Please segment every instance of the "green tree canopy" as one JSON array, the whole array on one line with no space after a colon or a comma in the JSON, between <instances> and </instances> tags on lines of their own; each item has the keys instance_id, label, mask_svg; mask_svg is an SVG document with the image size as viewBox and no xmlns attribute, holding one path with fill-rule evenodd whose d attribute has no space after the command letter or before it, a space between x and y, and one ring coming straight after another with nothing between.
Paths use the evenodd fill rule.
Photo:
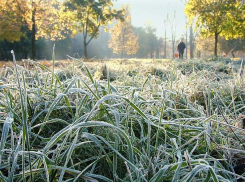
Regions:
<instances>
[{"instance_id":1,"label":"green tree canopy","mask_svg":"<svg viewBox=\"0 0 245 182\"><path fill-rule=\"evenodd\" d=\"M153 26L152 26L151 22L147 22L146 25L145 30L147 34L146 35L146 41L148 42L147 44L150 56L152 58L154 57L154 53L158 47L158 40L156 35L156 31L157 29Z\"/></svg>"},{"instance_id":2,"label":"green tree canopy","mask_svg":"<svg viewBox=\"0 0 245 182\"><path fill-rule=\"evenodd\" d=\"M137 53L137 57L141 58L145 58L149 57L153 58L155 55L155 57L159 57L161 50L160 50L162 46L163 40L158 38L156 35L156 28L151 25L151 23L146 23L146 27L136 27L134 28L134 32L137 34L138 38L139 45L139 49Z\"/></svg>"},{"instance_id":3,"label":"green tree canopy","mask_svg":"<svg viewBox=\"0 0 245 182\"><path fill-rule=\"evenodd\" d=\"M98 36L99 32L99 27L103 26L107 27L108 23L115 18L116 19L123 19L123 10L117 10L113 8L113 4L111 0L66 0L65 3L67 15L68 16L70 17L70 27L72 31L72 34L75 35L78 33L83 33L84 43L83 41L84 49L84 58L88 56L87 50L87 46L91 41L94 38Z\"/></svg>"},{"instance_id":4,"label":"green tree canopy","mask_svg":"<svg viewBox=\"0 0 245 182\"><path fill-rule=\"evenodd\" d=\"M215 56L217 56L217 50L218 36L220 35L224 35L230 38L234 37L238 32L238 30L234 31L232 30L231 25L234 24L238 25L242 21L241 17L243 16L238 16L241 11L242 10L244 5L238 0L239 1L231 0L189 0L186 5L185 12L191 22L195 20L197 29L198 28L200 28L200 31L201 35L206 36L214 36L215 40L214 53Z\"/></svg>"}]
</instances>

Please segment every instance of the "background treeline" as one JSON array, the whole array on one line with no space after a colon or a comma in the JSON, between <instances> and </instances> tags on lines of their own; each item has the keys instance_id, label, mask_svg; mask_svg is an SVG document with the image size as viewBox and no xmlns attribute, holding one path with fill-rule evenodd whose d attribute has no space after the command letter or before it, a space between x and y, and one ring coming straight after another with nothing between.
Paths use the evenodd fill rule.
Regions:
<instances>
[{"instance_id":1,"label":"background treeline","mask_svg":"<svg viewBox=\"0 0 245 182\"><path fill-rule=\"evenodd\" d=\"M166 44L166 57L164 53L165 47L165 42L164 38L156 36L156 29L150 25L146 27L134 27L133 30L138 37L139 49L135 55L125 55L122 57L127 58L172 58L172 44L170 39L167 39ZM37 50L36 51L36 55L37 59L44 60L48 60L52 59L53 46L55 46L56 59L66 59L68 55L78 58L83 57L83 38L81 34L79 34L72 38L71 35L65 39L61 40L53 41L43 38L38 39L36 43ZM29 37L23 38L18 42L11 42L6 40L0 41L0 60L12 60L10 50L15 50L18 59L24 59L31 58L31 38L29 34ZM93 58L103 59L110 58L120 58L120 55L113 53L112 49L108 47L108 42L111 36L109 31L105 32L103 28L100 28L100 33L97 39L92 40L88 47L88 57ZM218 43L218 49L219 55L225 55L231 57L242 57L245 49L245 41L242 39L237 39L227 40L223 37L221 37ZM208 57L212 55L214 40L211 38L201 38L200 36L194 35L195 39L194 44L194 57ZM190 57L190 49L189 38L187 42L187 47L188 57ZM175 44L177 45L178 39Z\"/></svg>"},{"instance_id":2,"label":"background treeline","mask_svg":"<svg viewBox=\"0 0 245 182\"><path fill-rule=\"evenodd\" d=\"M163 58L173 58L176 51L177 44L180 37L176 37L176 15L172 17L168 15L161 23L165 28L164 36L159 38L156 34L156 28L150 23L146 23L144 27L134 27L131 23L131 16L129 6L125 5L118 10L113 7L112 1L97 0L66 0L61 2L56 0L24 1L26 0L0 0L0 60L11 60L10 50L14 50L18 59L24 58L37 59L52 59L52 51L55 44L56 59L66 59L68 55L79 58L83 57L88 58ZM205 0L205 4L200 0L189 0L186 4L185 12L188 18L186 29L182 34L186 44L186 57L190 58L197 57L219 56L242 57L244 49L244 40L245 6L242 0L237 1L229 0L222 2ZM166 32L168 26L171 30L171 38L166 37Z\"/></svg>"},{"instance_id":3,"label":"background treeline","mask_svg":"<svg viewBox=\"0 0 245 182\"><path fill-rule=\"evenodd\" d=\"M39 38L36 43L36 59L52 59L52 54L54 43L55 47L56 59L66 59L68 55L73 56L78 58L83 57L83 38L81 34L79 34L74 37L69 36L65 39L61 40L53 41L43 38ZM152 57L159 58L163 58L163 54L164 43L163 39L156 36L156 29L153 27L146 26L148 27L134 27L133 29L134 33L138 36L139 48L135 55L129 55L125 54L123 58L131 58L129 57L138 58L148 58ZM18 59L31 57L31 36L27 34L27 37L23 38L18 42L17 41L11 42L6 40L0 41L0 60L11 60L11 55L10 50L15 50ZM119 58L121 55L114 54L111 48L108 47L108 42L111 36L109 31L105 32L102 26L98 38L92 40L88 47L88 57L93 58L101 58L99 59L107 58Z\"/></svg>"}]
</instances>

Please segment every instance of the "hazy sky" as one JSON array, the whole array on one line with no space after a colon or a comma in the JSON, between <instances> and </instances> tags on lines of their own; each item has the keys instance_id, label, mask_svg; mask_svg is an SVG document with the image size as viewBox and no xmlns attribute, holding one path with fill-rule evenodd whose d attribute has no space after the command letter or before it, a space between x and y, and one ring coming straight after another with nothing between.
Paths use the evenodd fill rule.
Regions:
<instances>
[{"instance_id":1,"label":"hazy sky","mask_svg":"<svg viewBox=\"0 0 245 182\"><path fill-rule=\"evenodd\" d=\"M151 21L153 26L157 27L157 35L160 36L164 36L164 19L166 18L167 14L169 14L169 18L173 24L174 25L176 25L176 39L178 39L183 35L184 35L186 31L185 26L186 22L186 18L184 12L184 1L178 0L116 0L118 1L114 1L114 6L118 8L124 4L129 4L131 8L132 24L135 26L140 26L145 27L146 22L147 22ZM168 23L167 32L167 37L171 37L171 31L170 26ZM174 22L173 19L174 11L176 11L176 19Z\"/></svg>"}]
</instances>

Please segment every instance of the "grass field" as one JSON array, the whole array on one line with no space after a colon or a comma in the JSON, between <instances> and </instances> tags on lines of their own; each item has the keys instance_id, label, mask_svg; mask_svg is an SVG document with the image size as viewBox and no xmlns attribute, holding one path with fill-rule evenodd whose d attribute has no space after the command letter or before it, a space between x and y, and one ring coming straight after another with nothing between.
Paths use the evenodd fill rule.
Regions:
<instances>
[{"instance_id":1,"label":"grass field","mask_svg":"<svg viewBox=\"0 0 245 182\"><path fill-rule=\"evenodd\" d=\"M243 62L238 60L233 61L224 59L214 60L109 60L95 60L85 61L72 59L64 61L45 61L35 62L26 60L17 64L1 62L0 77L0 129L1 133L0 154L0 181L7 181L99 181L133 181L137 182L188 181L241 181L245 179L244 171L245 153L244 146L245 138L244 123L245 119L244 110L245 92Z\"/></svg>"}]
</instances>

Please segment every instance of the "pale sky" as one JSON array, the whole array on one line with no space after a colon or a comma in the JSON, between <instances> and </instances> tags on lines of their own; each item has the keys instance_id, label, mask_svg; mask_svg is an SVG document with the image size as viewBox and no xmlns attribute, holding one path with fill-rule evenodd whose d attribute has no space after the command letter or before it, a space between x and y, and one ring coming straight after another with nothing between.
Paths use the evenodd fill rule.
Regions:
<instances>
[{"instance_id":1,"label":"pale sky","mask_svg":"<svg viewBox=\"0 0 245 182\"><path fill-rule=\"evenodd\" d=\"M173 24L176 28L176 40L177 40L182 36L185 34L186 30L185 26L186 24L186 18L184 12L184 0L116 0L118 1L114 1L114 6L117 8L123 5L124 4L129 4L131 8L132 23L134 26L138 26L145 27L145 23L151 21L153 26L157 28L157 36L164 36L164 30L165 32L164 24L164 20L167 16L167 14L169 14L169 18ZM169 24L168 22L167 31L167 37L171 38L171 29ZM174 22L173 19L174 11L176 11L176 19Z\"/></svg>"}]
</instances>

